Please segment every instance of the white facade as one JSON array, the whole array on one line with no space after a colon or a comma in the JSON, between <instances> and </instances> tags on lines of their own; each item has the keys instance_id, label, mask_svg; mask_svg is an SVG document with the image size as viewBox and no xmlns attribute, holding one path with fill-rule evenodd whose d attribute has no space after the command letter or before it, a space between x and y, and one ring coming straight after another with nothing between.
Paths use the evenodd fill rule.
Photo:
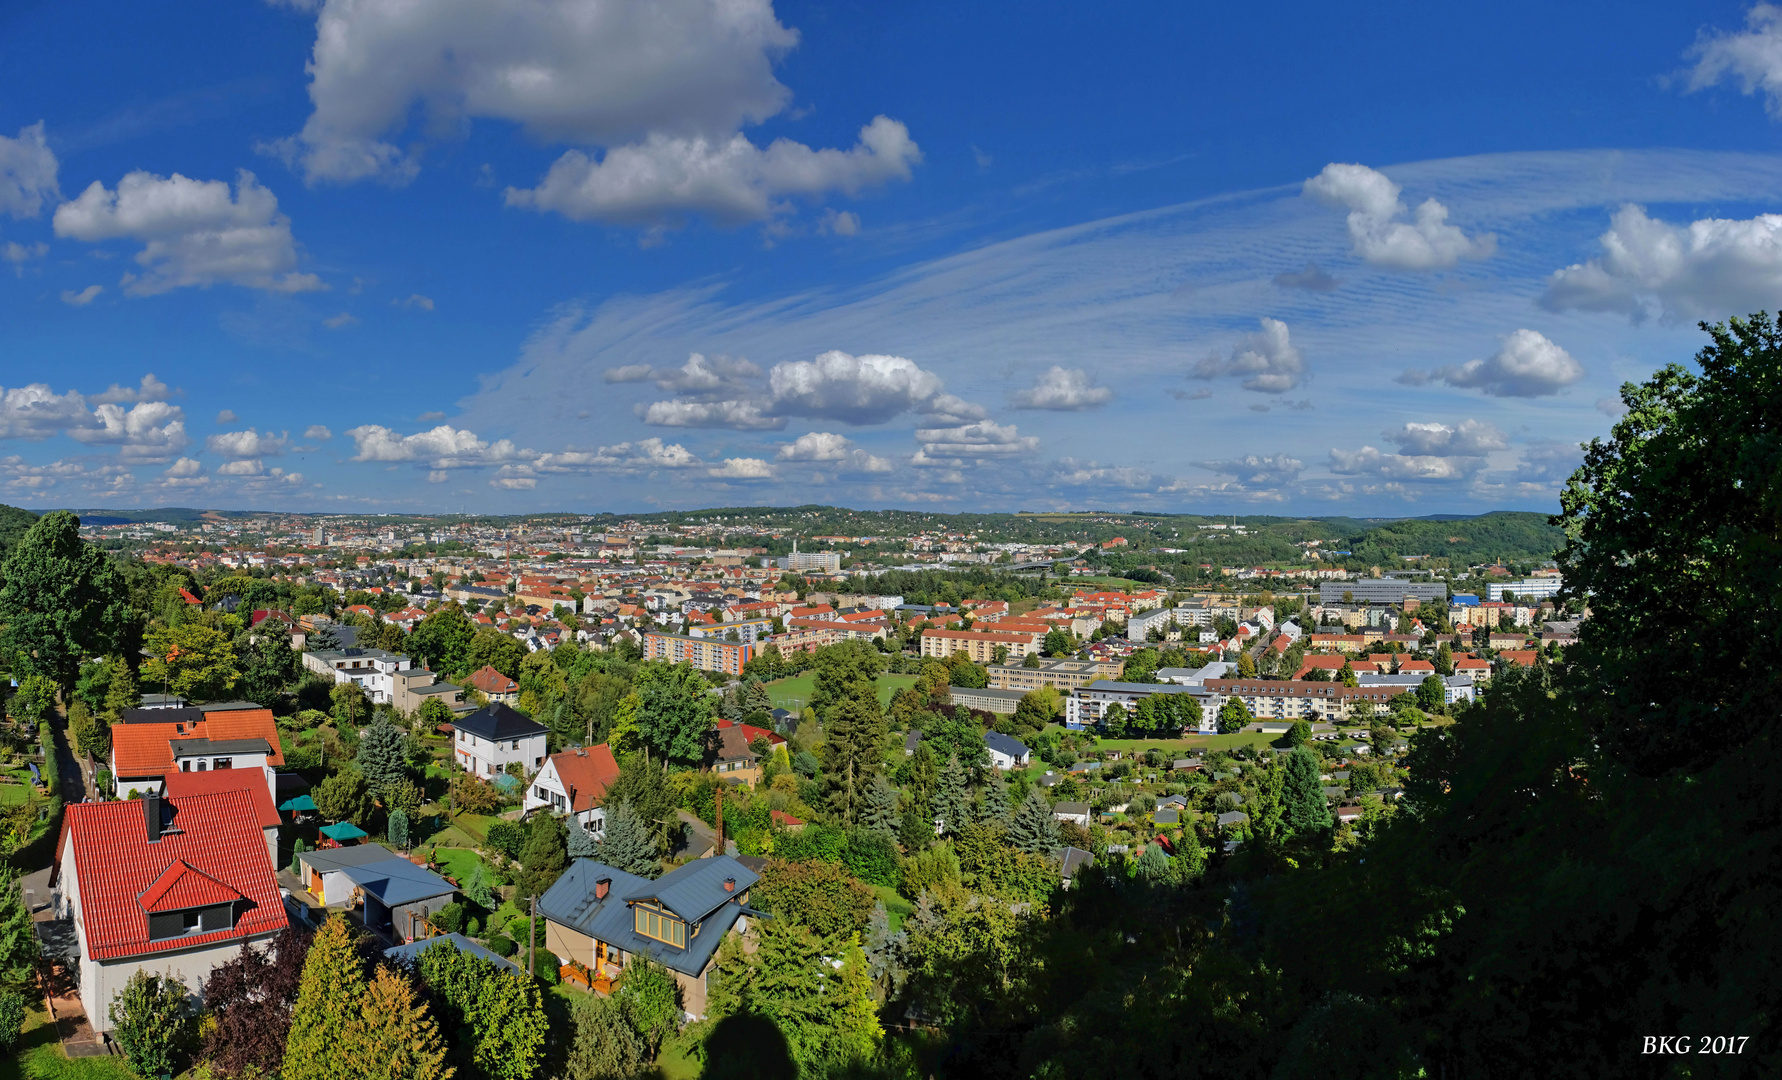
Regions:
<instances>
[{"instance_id":1,"label":"white facade","mask_svg":"<svg viewBox=\"0 0 1782 1080\"><path fill-rule=\"evenodd\" d=\"M1170 683L1143 684L1099 680L1073 692L1066 703L1065 727L1078 730L1098 724L1108 705L1118 702L1129 714L1140 699L1159 693L1178 693L1191 695L1201 709L1197 734L1214 734L1218 733L1218 716L1225 697L1198 685L1185 687Z\"/></svg>"},{"instance_id":2,"label":"white facade","mask_svg":"<svg viewBox=\"0 0 1782 1080\"><path fill-rule=\"evenodd\" d=\"M1551 577L1530 578L1515 582L1497 583L1488 584L1486 601L1503 601L1505 593L1509 593L1520 599L1557 597L1563 586L1563 578L1556 576Z\"/></svg>"},{"instance_id":3,"label":"white facade","mask_svg":"<svg viewBox=\"0 0 1782 1080\"><path fill-rule=\"evenodd\" d=\"M308 652L301 654L305 669L333 677L337 683L354 682L363 688L374 704L393 704L395 694L394 673L408 670L413 663L408 656L375 649L348 649L350 650Z\"/></svg>"},{"instance_id":4,"label":"white facade","mask_svg":"<svg viewBox=\"0 0 1782 1080\"><path fill-rule=\"evenodd\" d=\"M475 775L487 779L502 774L509 763L520 763L528 775L545 764L547 735L543 732L515 739L489 740L460 729L456 731L454 741L454 755L460 766Z\"/></svg>"},{"instance_id":5,"label":"white facade","mask_svg":"<svg viewBox=\"0 0 1782 1080\"><path fill-rule=\"evenodd\" d=\"M110 1006L138 970L179 979L201 1004L203 982L215 968L237 957L245 941L241 939L210 943L192 948L166 950L139 957L92 960L81 912L80 886L73 844L64 844L56 892L51 900L57 918L72 920L79 948L80 1000L94 1031L111 1031ZM245 942L262 945L271 940L277 933L266 933L247 938Z\"/></svg>"},{"instance_id":6,"label":"white facade","mask_svg":"<svg viewBox=\"0 0 1782 1080\"><path fill-rule=\"evenodd\" d=\"M758 639L770 637L772 624L770 619L750 619L746 620L712 624L695 623L688 628L688 636L696 638L714 638L727 640L730 632L735 631L743 644L755 644Z\"/></svg>"},{"instance_id":7,"label":"white facade","mask_svg":"<svg viewBox=\"0 0 1782 1080\"><path fill-rule=\"evenodd\" d=\"M557 770L555 759L547 759L543 768L532 780L526 791L523 803L523 813L529 814L538 809L548 809L555 814L566 815L570 813L571 797ZM604 807L597 806L572 815L575 821L596 840L603 839L605 822Z\"/></svg>"}]
</instances>

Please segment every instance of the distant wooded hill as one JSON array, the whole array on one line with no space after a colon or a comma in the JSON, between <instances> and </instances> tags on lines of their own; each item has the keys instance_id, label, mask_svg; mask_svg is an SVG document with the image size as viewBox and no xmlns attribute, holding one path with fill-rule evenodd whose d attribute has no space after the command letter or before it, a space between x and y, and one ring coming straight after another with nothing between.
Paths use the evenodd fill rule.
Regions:
<instances>
[{"instance_id":1,"label":"distant wooded hill","mask_svg":"<svg viewBox=\"0 0 1782 1080\"><path fill-rule=\"evenodd\" d=\"M11 547L30 527L38 519L38 515L27 510L7 505L0 504L0 560L4 559Z\"/></svg>"}]
</instances>

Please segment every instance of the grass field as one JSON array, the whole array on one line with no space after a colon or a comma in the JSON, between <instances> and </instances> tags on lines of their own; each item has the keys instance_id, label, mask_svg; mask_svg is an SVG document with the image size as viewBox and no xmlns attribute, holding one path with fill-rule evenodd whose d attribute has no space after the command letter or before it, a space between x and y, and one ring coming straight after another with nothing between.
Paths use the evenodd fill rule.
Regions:
<instances>
[{"instance_id":1,"label":"grass field","mask_svg":"<svg viewBox=\"0 0 1782 1080\"><path fill-rule=\"evenodd\" d=\"M898 932L906 918L914 913L914 905L900 894L895 888L887 886L869 886L886 905L892 932Z\"/></svg>"},{"instance_id":2,"label":"grass field","mask_svg":"<svg viewBox=\"0 0 1782 1080\"><path fill-rule=\"evenodd\" d=\"M11 1054L0 1058L0 1080L133 1080L133 1075L119 1057L71 1059L66 1057L55 1037L54 1029L48 1025L48 1013L36 1008L29 1013L23 1031Z\"/></svg>"},{"instance_id":3,"label":"grass field","mask_svg":"<svg viewBox=\"0 0 1782 1080\"><path fill-rule=\"evenodd\" d=\"M765 684L774 707L798 711L807 705L814 689L814 672L806 672L801 674ZM887 706L893 696L898 690L914 685L917 675L885 674L877 678L881 706Z\"/></svg>"}]
</instances>

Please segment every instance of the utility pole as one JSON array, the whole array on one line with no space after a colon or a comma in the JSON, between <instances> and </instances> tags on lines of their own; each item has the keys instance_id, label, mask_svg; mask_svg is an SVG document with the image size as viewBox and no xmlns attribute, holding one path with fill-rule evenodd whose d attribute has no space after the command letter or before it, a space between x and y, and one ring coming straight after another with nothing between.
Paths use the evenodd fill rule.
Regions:
<instances>
[{"instance_id":1,"label":"utility pole","mask_svg":"<svg viewBox=\"0 0 1782 1080\"><path fill-rule=\"evenodd\" d=\"M716 811L716 824L717 842L715 854L721 856L726 854L724 840L724 821L722 813L722 799L723 783L720 779L718 788L714 792Z\"/></svg>"}]
</instances>

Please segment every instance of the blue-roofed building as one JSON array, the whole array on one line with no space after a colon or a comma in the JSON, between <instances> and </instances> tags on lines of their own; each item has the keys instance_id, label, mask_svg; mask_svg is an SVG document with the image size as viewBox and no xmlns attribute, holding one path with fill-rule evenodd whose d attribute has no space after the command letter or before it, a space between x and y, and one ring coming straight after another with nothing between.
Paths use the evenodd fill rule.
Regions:
<instances>
[{"instance_id":1,"label":"blue-roofed building","mask_svg":"<svg viewBox=\"0 0 1782 1080\"><path fill-rule=\"evenodd\" d=\"M987 731L983 739L989 752L992 766L998 769L1024 768L1030 763L1031 751L1026 745L1010 736L994 731Z\"/></svg>"},{"instance_id":2,"label":"blue-roofed building","mask_svg":"<svg viewBox=\"0 0 1782 1080\"><path fill-rule=\"evenodd\" d=\"M1472 607L1478 606L1480 602L1477 594L1465 594L1455 593L1451 599L1451 603L1455 605Z\"/></svg>"},{"instance_id":3,"label":"blue-roofed building","mask_svg":"<svg viewBox=\"0 0 1782 1080\"><path fill-rule=\"evenodd\" d=\"M616 978L635 957L646 956L670 969L681 989L683 1007L691 1018L703 1017L717 948L725 933L746 931L748 916L760 914L747 906L749 889L760 879L755 872L733 857L717 856L694 860L653 881L586 859L577 859L538 901L538 913L546 920L544 946L563 962L578 961L594 972L596 984Z\"/></svg>"},{"instance_id":4,"label":"blue-roofed building","mask_svg":"<svg viewBox=\"0 0 1782 1080\"><path fill-rule=\"evenodd\" d=\"M425 938L384 950L384 957L415 964L422 953L433 947L449 944L460 951L489 961L504 969L523 974L523 969L511 961L492 952L461 934L454 933Z\"/></svg>"},{"instance_id":5,"label":"blue-roofed building","mask_svg":"<svg viewBox=\"0 0 1782 1080\"><path fill-rule=\"evenodd\" d=\"M354 884L354 897L363 902L363 919L368 929L392 941L405 942L425 937L428 917L453 901L456 889L450 882L402 857L395 856L381 861L342 868L340 873Z\"/></svg>"}]
</instances>

